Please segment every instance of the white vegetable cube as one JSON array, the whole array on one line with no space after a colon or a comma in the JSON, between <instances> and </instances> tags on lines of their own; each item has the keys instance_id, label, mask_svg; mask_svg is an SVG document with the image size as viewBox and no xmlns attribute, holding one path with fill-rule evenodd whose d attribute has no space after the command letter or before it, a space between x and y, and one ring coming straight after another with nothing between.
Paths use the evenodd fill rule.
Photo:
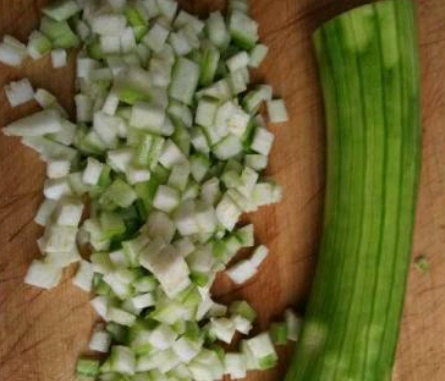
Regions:
<instances>
[{"instance_id":1,"label":"white vegetable cube","mask_svg":"<svg viewBox=\"0 0 445 381\"><path fill-rule=\"evenodd\" d=\"M190 172L190 165L186 164L180 164L173 167L168 180L168 185L173 187L180 191L183 191L186 187L189 178Z\"/></svg>"},{"instance_id":2,"label":"white vegetable cube","mask_svg":"<svg viewBox=\"0 0 445 381\"><path fill-rule=\"evenodd\" d=\"M249 333L252 328L252 322L248 319L240 315L236 315L230 318L233 322L237 331L245 335L249 334Z\"/></svg>"},{"instance_id":3,"label":"white vegetable cube","mask_svg":"<svg viewBox=\"0 0 445 381\"><path fill-rule=\"evenodd\" d=\"M68 226L77 227L80 222L82 216L84 205L80 199L70 198L65 199L61 200L58 206L55 221L57 225L64 226Z\"/></svg>"},{"instance_id":4,"label":"white vegetable cube","mask_svg":"<svg viewBox=\"0 0 445 381\"><path fill-rule=\"evenodd\" d=\"M5 90L6 96L11 106L14 107L26 103L34 98L34 91L31 84L27 78L20 80L21 81L12 82L5 86Z\"/></svg>"},{"instance_id":5,"label":"white vegetable cube","mask_svg":"<svg viewBox=\"0 0 445 381\"><path fill-rule=\"evenodd\" d=\"M136 361L135 355L128 347L122 346L116 346L118 345L112 347L110 356L111 368L113 371L118 373L123 374L131 375L135 373Z\"/></svg>"},{"instance_id":6,"label":"white vegetable cube","mask_svg":"<svg viewBox=\"0 0 445 381\"><path fill-rule=\"evenodd\" d=\"M186 35L181 30L179 31L171 34L169 38L169 42L178 56L184 56L188 54L192 49L192 47L189 42Z\"/></svg>"},{"instance_id":7,"label":"white vegetable cube","mask_svg":"<svg viewBox=\"0 0 445 381\"><path fill-rule=\"evenodd\" d=\"M244 136L250 121L250 115L245 112L244 110L239 107L233 108L233 112L227 120L227 125L231 133L240 138Z\"/></svg>"},{"instance_id":8,"label":"white vegetable cube","mask_svg":"<svg viewBox=\"0 0 445 381\"><path fill-rule=\"evenodd\" d=\"M159 106L143 102L137 102L132 108L131 116L130 121L130 125L136 128L145 129L152 132L159 133L161 132L166 117L164 109Z\"/></svg>"},{"instance_id":9,"label":"white vegetable cube","mask_svg":"<svg viewBox=\"0 0 445 381\"><path fill-rule=\"evenodd\" d=\"M208 141L206 136L200 127L194 127L190 132L191 138L191 142L196 151L206 154L210 153L210 149Z\"/></svg>"},{"instance_id":10,"label":"white vegetable cube","mask_svg":"<svg viewBox=\"0 0 445 381\"><path fill-rule=\"evenodd\" d=\"M128 312L118 308L114 307L107 307L106 312L104 319L107 321L111 321L128 327L133 325L136 320L136 316Z\"/></svg>"},{"instance_id":11,"label":"white vegetable cube","mask_svg":"<svg viewBox=\"0 0 445 381\"><path fill-rule=\"evenodd\" d=\"M253 338L246 340L246 346L248 350L254 358L258 369L262 370L271 368L276 364L278 357L270 337L268 333L263 333Z\"/></svg>"},{"instance_id":12,"label":"white vegetable cube","mask_svg":"<svg viewBox=\"0 0 445 381\"><path fill-rule=\"evenodd\" d=\"M239 218L241 214L241 210L239 208L229 195L224 195L222 199L219 203L216 208L216 216L221 224L229 231L233 230L233 229Z\"/></svg>"},{"instance_id":13,"label":"white vegetable cube","mask_svg":"<svg viewBox=\"0 0 445 381\"><path fill-rule=\"evenodd\" d=\"M224 365L216 352L208 349L203 349L190 363L187 368L192 372L194 380L199 381L214 380L218 380L222 378L224 373Z\"/></svg>"},{"instance_id":14,"label":"white vegetable cube","mask_svg":"<svg viewBox=\"0 0 445 381\"><path fill-rule=\"evenodd\" d=\"M73 263L79 262L82 259L76 247L75 249L69 252L61 252L45 253L45 262L61 268L66 267ZM45 243L41 243L40 246L42 246L44 250Z\"/></svg>"},{"instance_id":15,"label":"white vegetable cube","mask_svg":"<svg viewBox=\"0 0 445 381\"><path fill-rule=\"evenodd\" d=\"M165 185L160 185L157 190L153 202L153 206L158 209L167 213L169 213L175 209L179 205L180 201L180 195L179 191L175 189Z\"/></svg>"},{"instance_id":16,"label":"white vegetable cube","mask_svg":"<svg viewBox=\"0 0 445 381\"><path fill-rule=\"evenodd\" d=\"M223 139L214 147L213 151L216 157L221 160L227 160L241 153L243 148L240 138L233 134L229 134Z\"/></svg>"},{"instance_id":17,"label":"white vegetable cube","mask_svg":"<svg viewBox=\"0 0 445 381\"><path fill-rule=\"evenodd\" d=\"M176 227L173 221L168 214L160 211L152 211L148 217L147 223L144 228L144 234L145 232L153 239L161 239L168 243L172 240L174 236L176 231Z\"/></svg>"},{"instance_id":18,"label":"white vegetable cube","mask_svg":"<svg viewBox=\"0 0 445 381\"><path fill-rule=\"evenodd\" d=\"M242 284L254 276L257 272L257 268L248 260L242 260L228 269L227 268L226 273L233 282L237 284Z\"/></svg>"},{"instance_id":19,"label":"white vegetable cube","mask_svg":"<svg viewBox=\"0 0 445 381\"><path fill-rule=\"evenodd\" d=\"M119 104L119 99L117 95L112 90L107 96L105 100L104 104L102 108L102 112L109 115L115 115L117 108Z\"/></svg>"},{"instance_id":20,"label":"white vegetable cube","mask_svg":"<svg viewBox=\"0 0 445 381\"><path fill-rule=\"evenodd\" d=\"M255 268L258 268L263 262L266 258L269 252L268 248L263 245L259 245L255 250L250 259L250 261Z\"/></svg>"},{"instance_id":21,"label":"white vegetable cube","mask_svg":"<svg viewBox=\"0 0 445 381\"><path fill-rule=\"evenodd\" d=\"M93 334L90 340L89 345L89 349L97 352L106 353L108 352L111 342L111 337L109 333L103 330L96 330Z\"/></svg>"},{"instance_id":22,"label":"white vegetable cube","mask_svg":"<svg viewBox=\"0 0 445 381\"><path fill-rule=\"evenodd\" d=\"M219 184L219 180L216 178L212 178L204 183L202 186L202 190L201 195L202 200L208 204L212 205L216 203L221 193Z\"/></svg>"},{"instance_id":23,"label":"white vegetable cube","mask_svg":"<svg viewBox=\"0 0 445 381\"><path fill-rule=\"evenodd\" d=\"M266 155L254 154L247 154L245 157L245 164L246 166L251 168L256 171L261 171L265 169L267 167L268 163L268 158Z\"/></svg>"},{"instance_id":24,"label":"white vegetable cube","mask_svg":"<svg viewBox=\"0 0 445 381\"><path fill-rule=\"evenodd\" d=\"M230 344L232 340L236 330L235 325L231 319L220 317L222 318L212 318L210 322L211 327L211 331L216 337L218 339L228 344Z\"/></svg>"},{"instance_id":25,"label":"white vegetable cube","mask_svg":"<svg viewBox=\"0 0 445 381\"><path fill-rule=\"evenodd\" d=\"M118 14L114 14L108 13L106 14L100 14L92 18L91 23L92 30L96 33L102 35L118 35L125 31L124 30L126 26L126 20L125 16Z\"/></svg>"},{"instance_id":26,"label":"white vegetable cube","mask_svg":"<svg viewBox=\"0 0 445 381\"><path fill-rule=\"evenodd\" d=\"M142 294L132 297L131 301L135 308L142 309L149 307L151 307L155 305L155 298L153 294L154 293L144 293L146 294Z\"/></svg>"},{"instance_id":27,"label":"white vegetable cube","mask_svg":"<svg viewBox=\"0 0 445 381\"><path fill-rule=\"evenodd\" d=\"M246 67L249 63L250 59L249 55L246 51L242 51L229 58L226 63L230 71L233 72Z\"/></svg>"},{"instance_id":28,"label":"white vegetable cube","mask_svg":"<svg viewBox=\"0 0 445 381\"><path fill-rule=\"evenodd\" d=\"M165 168L170 169L174 166L179 164L183 164L187 163L187 157L183 153L173 141L169 139L164 145L162 153L159 158L159 161Z\"/></svg>"},{"instance_id":29,"label":"white vegetable cube","mask_svg":"<svg viewBox=\"0 0 445 381\"><path fill-rule=\"evenodd\" d=\"M194 341L184 336L173 343L172 347L174 352L180 359L183 363L187 363L191 361L200 351L202 346L202 343L198 341Z\"/></svg>"},{"instance_id":30,"label":"white vegetable cube","mask_svg":"<svg viewBox=\"0 0 445 381\"><path fill-rule=\"evenodd\" d=\"M274 139L274 135L264 128L257 128L254 134L253 140L251 146L252 149L258 153L262 154L263 155L269 155Z\"/></svg>"},{"instance_id":31,"label":"white vegetable cube","mask_svg":"<svg viewBox=\"0 0 445 381\"><path fill-rule=\"evenodd\" d=\"M237 190L242 194L247 197L250 197L257 182L259 177L258 173L252 169L248 167L246 167L243 171L241 175L241 180L242 184Z\"/></svg>"},{"instance_id":32,"label":"white vegetable cube","mask_svg":"<svg viewBox=\"0 0 445 381\"><path fill-rule=\"evenodd\" d=\"M187 256L186 260L191 270L197 272L207 274L211 272L212 268L215 263L215 259L213 256L211 251L206 247L200 247L202 248L197 248L194 252Z\"/></svg>"},{"instance_id":33,"label":"white vegetable cube","mask_svg":"<svg viewBox=\"0 0 445 381\"><path fill-rule=\"evenodd\" d=\"M0 61L8 65L13 66L20 66L23 62L27 55L27 51L26 46L16 39L10 36L5 35L1 44L0 45Z\"/></svg>"},{"instance_id":34,"label":"white vegetable cube","mask_svg":"<svg viewBox=\"0 0 445 381\"><path fill-rule=\"evenodd\" d=\"M287 329L287 336L288 340L296 342L299 339L300 333L302 326L302 318L296 315L295 312L289 309L286 309L285 314L285 321Z\"/></svg>"},{"instance_id":35,"label":"white vegetable cube","mask_svg":"<svg viewBox=\"0 0 445 381\"><path fill-rule=\"evenodd\" d=\"M215 210L212 205L207 204L204 202L197 202L195 209L197 223L201 232L213 233L216 229L217 225L217 220Z\"/></svg>"},{"instance_id":36,"label":"white vegetable cube","mask_svg":"<svg viewBox=\"0 0 445 381\"><path fill-rule=\"evenodd\" d=\"M55 179L49 179L45 181L44 186L44 194L46 198L54 200L58 200L63 197L71 194L71 189L68 182L67 177Z\"/></svg>"},{"instance_id":37,"label":"white vegetable cube","mask_svg":"<svg viewBox=\"0 0 445 381\"><path fill-rule=\"evenodd\" d=\"M100 46L102 51L106 54L117 54L121 52L121 40L119 36L117 35L104 35L100 36Z\"/></svg>"},{"instance_id":38,"label":"white vegetable cube","mask_svg":"<svg viewBox=\"0 0 445 381\"><path fill-rule=\"evenodd\" d=\"M93 126L94 131L98 134L100 138L107 147L114 147L117 143L118 136L123 127L121 126L123 122L124 123L122 119L118 117L106 114L100 111L94 113Z\"/></svg>"},{"instance_id":39,"label":"white vegetable cube","mask_svg":"<svg viewBox=\"0 0 445 381\"><path fill-rule=\"evenodd\" d=\"M125 173L130 165L133 159L134 153L133 149L129 148L121 148L123 149L110 150L107 154L107 163L116 171Z\"/></svg>"},{"instance_id":40,"label":"white vegetable cube","mask_svg":"<svg viewBox=\"0 0 445 381\"><path fill-rule=\"evenodd\" d=\"M213 100L203 98L199 101L196 113L195 121L198 125L206 127L211 127L214 123L217 111L218 111L218 103Z\"/></svg>"},{"instance_id":41,"label":"white vegetable cube","mask_svg":"<svg viewBox=\"0 0 445 381\"><path fill-rule=\"evenodd\" d=\"M174 0L156 0L157 5L162 15L171 22L173 19L176 13L178 7L178 3Z\"/></svg>"},{"instance_id":42,"label":"white vegetable cube","mask_svg":"<svg viewBox=\"0 0 445 381\"><path fill-rule=\"evenodd\" d=\"M247 374L246 360L244 355L241 353L226 353L224 358L225 372L226 374L230 375L231 379L238 379L245 378Z\"/></svg>"},{"instance_id":43,"label":"white vegetable cube","mask_svg":"<svg viewBox=\"0 0 445 381\"><path fill-rule=\"evenodd\" d=\"M147 254L144 256L142 265L150 270L159 281L163 290L170 298L174 298L179 293L189 286L191 282L189 278L189 269L184 259L173 246L166 246L159 252L147 250Z\"/></svg>"},{"instance_id":44,"label":"white vegetable cube","mask_svg":"<svg viewBox=\"0 0 445 381\"><path fill-rule=\"evenodd\" d=\"M48 224L50 220L53 213L57 206L57 202L51 199L45 199L40 206L38 210L34 219L35 222L40 225L43 226Z\"/></svg>"},{"instance_id":45,"label":"white vegetable cube","mask_svg":"<svg viewBox=\"0 0 445 381\"><path fill-rule=\"evenodd\" d=\"M137 183L149 181L151 177L151 173L149 170L136 168L132 166L126 169L126 173L127 179L130 184L137 184Z\"/></svg>"},{"instance_id":46,"label":"white vegetable cube","mask_svg":"<svg viewBox=\"0 0 445 381\"><path fill-rule=\"evenodd\" d=\"M105 320L108 321L107 315L108 307L108 298L104 296L98 296L90 300L90 303L98 315Z\"/></svg>"},{"instance_id":47,"label":"white vegetable cube","mask_svg":"<svg viewBox=\"0 0 445 381\"><path fill-rule=\"evenodd\" d=\"M271 122L274 123L280 123L285 122L289 120L287 110L283 99L273 99L275 100L268 101L267 104L267 108L269 117Z\"/></svg>"},{"instance_id":48,"label":"white vegetable cube","mask_svg":"<svg viewBox=\"0 0 445 381\"><path fill-rule=\"evenodd\" d=\"M185 258L194 251L196 247L191 239L186 237L175 241L174 245L180 255Z\"/></svg>"},{"instance_id":49,"label":"white vegetable cube","mask_svg":"<svg viewBox=\"0 0 445 381\"><path fill-rule=\"evenodd\" d=\"M253 68L258 68L267 56L269 50L267 46L262 44L257 44L252 50L250 53L249 66Z\"/></svg>"},{"instance_id":50,"label":"white vegetable cube","mask_svg":"<svg viewBox=\"0 0 445 381\"><path fill-rule=\"evenodd\" d=\"M172 346L175 340L178 335L168 325L164 324L159 324L156 328L152 330L149 339L150 344L155 348L160 350L164 350Z\"/></svg>"},{"instance_id":51,"label":"white vegetable cube","mask_svg":"<svg viewBox=\"0 0 445 381\"><path fill-rule=\"evenodd\" d=\"M169 93L170 97L187 105L190 105L195 95L195 92L198 85L200 70L199 65L192 61L182 57L180 57L175 64L172 77L172 81L169 88Z\"/></svg>"},{"instance_id":52,"label":"white vegetable cube","mask_svg":"<svg viewBox=\"0 0 445 381\"><path fill-rule=\"evenodd\" d=\"M65 49L56 49L51 51L51 59L53 68L60 68L66 66L67 62L67 53Z\"/></svg>"},{"instance_id":53,"label":"white vegetable cube","mask_svg":"<svg viewBox=\"0 0 445 381\"><path fill-rule=\"evenodd\" d=\"M117 270L114 271L107 274L103 277L103 281L107 283L116 295L121 299L128 298L131 293L131 290L129 282L132 280L128 279L123 279L119 275Z\"/></svg>"},{"instance_id":54,"label":"white vegetable cube","mask_svg":"<svg viewBox=\"0 0 445 381\"><path fill-rule=\"evenodd\" d=\"M24 282L27 284L46 289L54 288L59 282L62 276L62 269L51 264L46 263L38 260L34 260L31 264L25 277Z\"/></svg>"},{"instance_id":55,"label":"white vegetable cube","mask_svg":"<svg viewBox=\"0 0 445 381\"><path fill-rule=\"evenodd\" d=\"M93 278L94 274L93 268L91 263L87 261L83 260L82 260L76 273L76 274L73 279L73 284L85 291L87 292L91 291Z\"/></svg>"},{"instance_id":56,"label":"white vegetable cube","mask_svg":"<svg viewBox=\"0 0 445 381\"><path fill-rule=\"evenodd\" d=\"M88 157L87 164L82 176L82 180L85 184L92 185L97 185L103 169L103 164L91 157Z\"/></svg>"},{"instance_id":57,"label":"white vegetable cube","mask_svg":"<svg viewBox=\"0 0 445 381\"><path fill-rule=\"evenodd\" d=\"M52 225L47 227L44 234L45 246L45 251L49 253L56 252L71 252L75 247L77 228L68 226L62 226Z\"/></svg>"},{"instance_id":58,"label":"white vegetable cube","mask_svg":"<svg viewBox=\"0 0 445 381\"><path fill-rule=\"evenodd\" d=\"M136 41L135 36L133 30L133 28L129 27L127 27L120 37L120 46L121 50L123 53L127 53L133 50L136 46Z\"/></svg>"},{"instance_id":59,"label":"white vegetable cube","mask_svg":"<svg viewBox=\"0 0 445 381\"><path fill-rule=\"evenodd\" d=\"M59 132L63 129L62 120L59 112L53 109L46 109L11 123L3 129L3 133L8 136L40 136Z\"/></svg>"},{"instance_id":60,"label":"white vegetable cube","mask_svg":"<svg viewBox=\"0 0 445 381\"><path fill-rule=\"evenodd\" d=\"M149 48L155 52L161 51L170 33L169 29L160 23L155 23L154 25L143 39L143 43L147 45Z\"/></svg>"}]
</instances>

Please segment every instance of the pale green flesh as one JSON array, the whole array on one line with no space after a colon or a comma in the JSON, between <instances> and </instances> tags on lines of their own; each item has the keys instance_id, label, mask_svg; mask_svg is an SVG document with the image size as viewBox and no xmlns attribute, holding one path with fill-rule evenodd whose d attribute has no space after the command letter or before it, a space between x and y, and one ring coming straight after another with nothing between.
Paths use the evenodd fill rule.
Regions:
<instances>
[{"instance_id":1,"label":"pale green flesh","mask_svg":"<svg viewBox=\"0 0 445 381\"><path fill-rule=\"evenodd\" d=\"M315 33L314 40L318 58L327 120L328 161L324 227L317 271L300 342L286 381L386 381L390 379L398 335L411 247L420 163L420 124L419 77L414 5L408 0L382 2L358 8L327 23Z\"/></svg>"}]
</instances>

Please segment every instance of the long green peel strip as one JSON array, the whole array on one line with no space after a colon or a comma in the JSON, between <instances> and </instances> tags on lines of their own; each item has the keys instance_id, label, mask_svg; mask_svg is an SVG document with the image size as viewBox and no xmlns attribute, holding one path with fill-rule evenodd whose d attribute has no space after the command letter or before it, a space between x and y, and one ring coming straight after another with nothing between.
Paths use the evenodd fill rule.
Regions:
<instances>
[{"instance_id":1,"label":"long green peel strip","mask_svg":"<svg viewBox=\"0 0 445 381\"><path fill-rule=\"evenodd\" d=\"M421 140L420 117L420 88L415 7L411 0L393 0L363 6L342 15L325 24L313 36L318 59L327 119L328 160L324 228L317 271L300 342L285 381L389 381L391 377L404 298L412 239L420 166Z\"/></svg>"}]
</instances>

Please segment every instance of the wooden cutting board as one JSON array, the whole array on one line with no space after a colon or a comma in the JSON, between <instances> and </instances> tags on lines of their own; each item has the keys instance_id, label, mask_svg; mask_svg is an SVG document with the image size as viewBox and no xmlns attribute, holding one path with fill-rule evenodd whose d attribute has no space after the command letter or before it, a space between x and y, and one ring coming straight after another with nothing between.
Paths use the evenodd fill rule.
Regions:
<instances>
[{"instance_id":1,"label":"wooden cutting board","mask_svg":"<svg viewBox=\"0 0 445 381\"><path fill-rule=\"evenodd\" d=\"M245 297L260 313L260 328L266 328L270 319L278 318L287 305L300 309L307 297L312 278L320 232L324 186L324 125L322 107L310 37L314 29L332 16L364 2L360 0L252 0L254 17L259 21L262 39L270 48L270 55L256 77L273 84L276 94L286 98L291 118L289 123L270 127L277 136L268 172L284 187L285 199L279 205L265 208L251 217L256 227L258 241L270 246L271 254L257 276L244 287L235 288L222 276L215 291L222 302ZM0 136L0 380L17 381L73 381L74 364L79 354L85 352L90 332L96 317L88 303L88 296L70 284L72 269L67 271L63 282L55 290L43 291L24 285L22 281L28 265L39 254L35 242L43 231L32 220L41 199L45 168L32 151L22 146L17 139ZM441 0L419 0L420 39L423 71L424 133L423 169L413 259L422 254L430 261L431 271L425 275L420 273L412 266L397 358L394 381L445 381L445 79L445 2ZM63 106L73 112L74 54L70 54L70 66L62 69L52 70L48 57L36 62L27 62L21 69L12 69L0 64L0 86L26 76L37 87L43 87L57 95ZM9 33L22 40L37 26L40 9L48 0L0 0L0 36ZM33 102L12 110L7 103L4 92L0 90L0 127L37 109ZM283 379L291 348L280 350L282 357L278 368L265 373L249 375L249 380L268 381ZM203 14L222 5L221 1L182 1L187 9Z\"/></svg>"}]
</instances>

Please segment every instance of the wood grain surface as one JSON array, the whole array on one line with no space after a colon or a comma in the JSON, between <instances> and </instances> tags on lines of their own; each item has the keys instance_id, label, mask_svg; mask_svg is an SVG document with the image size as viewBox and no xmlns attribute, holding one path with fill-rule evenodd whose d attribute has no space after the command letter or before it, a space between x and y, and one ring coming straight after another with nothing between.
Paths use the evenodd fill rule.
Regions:
<instances>
[{"instance_id":1,"label":"wood grain surface","mask_svg":"<svg viewBox=\"0 0 445 381\"><path fill-rule=\"evenodd\" d=\"M242 297L250 301L259 312L260 322L258 329L265 328L269 320L279 317L285 307L290 306L300 309L304 305L312 279L320 233L324 187L324 125L322 107L310 37L315 28L332 16L364 2L360 0L252 0L254 17L259 21L262 39L270 48L269 58L255 76L272 84L276 93L286 99L291 118L289 123L271 127L276 136L269 172L284 187L285 199L279 205L265 208L249 217L255 224L258 241L270 246L271 253L260 273L245 286L235 289L224 276L220 277L215 292L223 302ZM16 138L7 138L0 133L0 381L73 381L76 357L86 350L90 332L96 317L88 303L89 296L72 286L70 278L73 269L67 270L62 283L52 291L43 291L24 285L22 281L28 265L39 254L35 241L43 231L31 221L42 198L44 166L30 149L23 147ZM393 381L445 381L445 4L444 0L418 0L423 78L423 166L413 258L423 254L431 264L431 271L424 276L412 267ZM52 69L48 58L33 62L28 60L22 68L13 69L0 64L0 88L12 80L28 77L35 86L47 89L58 96L63 106L73 112L74 53L70 53L70 66L62 69ZM25 41L29 33L38 26L39 10L48 0L0 0L0 37L7 33ZM33 102L14 109L10 108L1 89L0 94L0 126L39 109ZM251 374L248 380L267 381L282 380L292 348L283 349L279 367L269 372ZM221 1L182 1L185 8L203 15L225 4Z\"/></svg>"}]
</instances>

